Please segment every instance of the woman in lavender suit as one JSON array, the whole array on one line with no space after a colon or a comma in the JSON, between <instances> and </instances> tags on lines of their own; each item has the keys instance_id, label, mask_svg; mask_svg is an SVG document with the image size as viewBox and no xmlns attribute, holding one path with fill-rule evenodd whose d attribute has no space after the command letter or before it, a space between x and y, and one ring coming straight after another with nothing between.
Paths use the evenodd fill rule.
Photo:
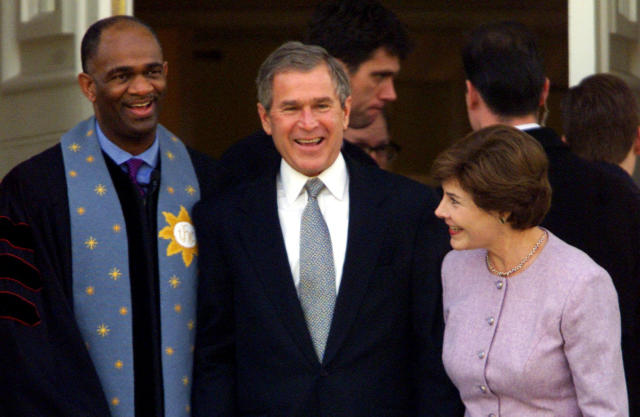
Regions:
<instances>
[{"instance_id":1,"label":"woman in lavender suit","mask_svg":"<svg viewBox=\"0 0 640 417\"><path fill-rule=\"evenodd\" d=\"M434 177L442 184L444 195L435 213L448 225L453 251L446 256L442 269L445 328L443 358L446 371L459 390L466 409L465 417L526 417L531 416L588 417L629 416L620 344L620 318L616 291L607 272L578 249L567 244L539 225L550 206L551 190L547 178L547 161L543 149L533 138L514 128L497 125L477 131L457 142L436 159L433 170Z\"/></svg>"}]
</instances>

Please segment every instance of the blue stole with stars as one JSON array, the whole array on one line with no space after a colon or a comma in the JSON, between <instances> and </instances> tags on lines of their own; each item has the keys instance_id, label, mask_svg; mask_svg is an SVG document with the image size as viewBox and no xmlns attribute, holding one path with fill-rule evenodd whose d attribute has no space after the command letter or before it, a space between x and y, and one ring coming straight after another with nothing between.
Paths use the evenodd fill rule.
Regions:
<instances>
[{"instance_id":1,"label":"blue stole with stars","mask_svg":"<svg viewBox=\"0 0 640 417\"><path fill-rule=\"evenodd\" d=\"M113 416L118 417L134 416L134 387L130 281L126 225L119 201L95 133L95 118L91 117L77 125L62 137L61 142L66 176L71 225L74 310L76 319L98 374ZM162 359L165 417L189 416L196 299L196 265L197 245L189 211L200 198L198 180L185 145L159 124L157 130L161 161L161 182L158 199L158 245Z\"/></svg>"}]
</instances>

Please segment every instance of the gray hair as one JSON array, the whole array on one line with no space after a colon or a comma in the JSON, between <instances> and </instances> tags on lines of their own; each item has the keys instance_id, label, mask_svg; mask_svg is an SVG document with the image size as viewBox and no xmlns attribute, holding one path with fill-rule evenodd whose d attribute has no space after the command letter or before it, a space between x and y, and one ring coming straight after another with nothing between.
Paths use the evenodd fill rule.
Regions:
<instances>
[{"instance_id":1,"label":"gray hair","mask_svg":"<svg viewBox=\"0 0 640 417\"><path fill-rule=\"evenodd\" d=\"M290 41L283 44L268 56L259 69L256 80L258 101L268 113L272 105L273 95L273 80L276 74L292 70L303 72L308 72L323 64L326 65L335 88L335 92L343 109L347 98L351 95L349 79L342 65L323 48L315 45L308 45L295 41Z\"/></svg>"}]
</instances>

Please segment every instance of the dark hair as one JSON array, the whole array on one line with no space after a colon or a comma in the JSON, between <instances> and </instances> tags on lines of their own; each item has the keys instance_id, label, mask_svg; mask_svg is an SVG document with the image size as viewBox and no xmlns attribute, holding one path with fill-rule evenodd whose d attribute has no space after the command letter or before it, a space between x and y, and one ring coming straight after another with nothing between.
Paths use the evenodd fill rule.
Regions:
<instances>
[{"instance_id":1,"label":"dark hair","mask_svg":"<svg viewBox=\"0 0 640 417\"><path fill-rule=\"evenodd\" d=\"M462 52L463 63L466 77L478 91L492 112L498 115L510 117L528 115L537 111L545 80L543 60L538 50L534 36L524 25L516 22L500 22L481 26L471 32L469 39Z\"/></svg>"},{"instance_id":2,"label":"dark hair","mask_svg":"<svg viewBox=\"0 0 640 417\"><path fill-rule=\"evenodd\" d=\"M268 113L272 106L273 80L278 73L289 71L295 71L308 72L321 65L326 65L340 103L343 108L347 99L351 93L349 79L342 65L323 48L316 45L308 45L295 41L289 41L280 46L268 56L259 69L256 81L258 101Z\"/></svg>"},{"instance_id":3,"label":"dark hair","mask_svg":"<svg viewBox=\"0 0 640 417\"><path fill-rule=\"evenodd\" d=\"M329 53L343 62L351 73L355 73L363 62L369 59L378 48L383 47L392 55L402 59L406 58L412 47L405 27L395 14L376 0L335 0L333 1L322 1L315 10L309 23L309 28L306 43L318 45L326 49Z\"/></svg>"},{"instance_id":4,"label":"dark hair","mask_svg":"<svg viewBox=\"0 0 640 417\"><path fill-rule=\"evenodd\" d=\"M486 211L495 211L499 213L511 213L507 220L513 229L522 230L539 225L549 209L551 200L551 189L547 176L548 160L542 147L534 138L515 128L503 125L494 125L476 131L457 141L437 157L432 168L433 177L440 183L453 179L458 181L462 189L469 193L478 207Z\"/></svg>"},{"instance_id":5,"label":"dark hair","mask_svg":"<svg viewBox=\"0 0 640 417\"><path fill-rule=\"evenodd\" d=\"M583 79L578 86L572 87L565 96L562 103L563 127L565 136L572 151L586 159L596 161L603 161L615 164L622 162L628 154L637 135L639 122L638 107L634 94L623 80L611 74L596 74Z\"/></svg>"},{"instance_id":6,"label":"dark hair","mask_svg":"<svg viewBox=\"0 0 640 417\"><path fill-rule=\"evenodd\" d=\"M100 42L100 38L103 31L119 23L129 23L133 25L139 25L145 28L151 33L160 46L160 43L154 30L148 25L136 17L124 15L116 15L99 20L92 24L87 30L82 38L81 47L81 62L83 72L88 73L88 68L89 62L95 57Z\"/></svg>"}]
</instances>

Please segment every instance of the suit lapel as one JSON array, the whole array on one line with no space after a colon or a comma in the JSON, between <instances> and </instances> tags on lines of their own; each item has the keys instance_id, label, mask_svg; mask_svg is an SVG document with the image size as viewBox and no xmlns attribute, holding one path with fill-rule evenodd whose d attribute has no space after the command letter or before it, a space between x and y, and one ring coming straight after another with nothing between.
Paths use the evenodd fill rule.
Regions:
<instances>
[{"instance_id":1,"label":"suit lapel","mask_svg":"<svg viewBox=\"0 0 640 417\"><path fill-rule=\"evenodd\" d=\"M383 208L388 192L385 182L381 180L381 172L378 168L364 167L345 158L348 163L350 179L349 192L350 206L347 248L340 287L334 310L334 314L323 363L328 363L337 353L355 319L357 313L365 295L369 280L376 265L386 228L389 223L386 218L389 214Z\"/></svg>"},{"instance_id":2,"label":"suit lapel","mask_svg":"<svg viewBox=\"0 0 640 417\"><path fill-rule=\"evenodd\" d=\"M242 239L250 259L269 299L280 316L282 323L305 356L311 361L317 360L316 356L299 301L293 280L280 225L277 208L275 174L251 184L247 189L246 197L242 208L245 214L245 220L242 224Z\"/></svg>"}]
</instances>

